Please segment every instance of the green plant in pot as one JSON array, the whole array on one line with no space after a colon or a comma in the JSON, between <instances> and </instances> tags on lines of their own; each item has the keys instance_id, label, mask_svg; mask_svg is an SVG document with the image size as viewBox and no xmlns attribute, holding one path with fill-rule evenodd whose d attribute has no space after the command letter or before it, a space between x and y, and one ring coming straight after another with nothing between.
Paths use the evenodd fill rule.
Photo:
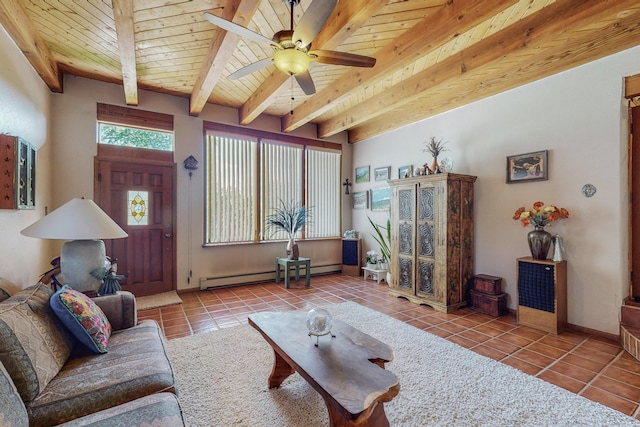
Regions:
<instances>
[{"instance_id":1,"label":"green plant in pot","mask_svg":"<svg viewBox=\"0 0 640 427\"><path fill-rule=\"evenodd\" d=\"M272 235L278 232L285 232L289 240L287 246L287 258L294 260L299 260L299 254L298 246L295 240L296 235L304 228L308 221L309 211L304 205L292 201L288 204L280 199L280 207L274 208L272 213L265 220L266 228Z\"/></svg>"},{"instance_id":2,"label":"green plant in pot","mask_svg":"<svg viewBox=\"0 0 640 427\"><path fill-rule=\"evenodd\" d=\"M390 247L391 234L390 221L388 218L387 222L386 227L376 224L372 221L370 217L367 217L370 223L376 232L371 234L379 245L382 258L384 263L388 263L390 259L391 254Z\"/></svg>"}]
</instances>

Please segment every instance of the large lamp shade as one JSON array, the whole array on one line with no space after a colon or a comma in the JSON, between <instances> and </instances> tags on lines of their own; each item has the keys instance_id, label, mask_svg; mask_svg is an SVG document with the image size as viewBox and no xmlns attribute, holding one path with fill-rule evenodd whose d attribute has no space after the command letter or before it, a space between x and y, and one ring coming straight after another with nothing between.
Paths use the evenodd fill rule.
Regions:
<instances>
[{"instance_id":1,"label":"large lamp shade","mask_svg":"<svg viewBox=\"0 0 640 427\"><path fill-rule=\"evenodd\" d=\"M105 266L106 252L104 242L100 239L110 239L123 238L128 236L126 232L90 199L74 198L68 202L20 232L26 236L48 239L71 240L63 244L60 257L60 265L64 283L82 292L95 291L100 287L101 281L92 276L90 272Z\"/></svg>"}]
</instances>

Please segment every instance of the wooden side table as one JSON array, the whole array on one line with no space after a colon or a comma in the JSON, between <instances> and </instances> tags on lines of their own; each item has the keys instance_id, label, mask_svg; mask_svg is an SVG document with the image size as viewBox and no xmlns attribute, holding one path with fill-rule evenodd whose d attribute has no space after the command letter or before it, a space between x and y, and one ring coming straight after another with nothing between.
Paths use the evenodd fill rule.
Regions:
<instances>
[{"instance_id":1,"label":"wooden side table","mask_svg":"<svg viewBox=\"0 0 640 427\"><path fill-rule=\"evenodd\" d=\"M305 266L305 286L308 287L310 286L310 258L304 258L300 256L298 260L294 260L286 258L281 258L277 257L275 265L276 273L276 283L279 283L280 279L280 266L284 266L284 275L285 289L290 288L290 268L295 266L295 279L298 280L300 279L300 266Z\"/></svg>"},{"instance_id":2,"label":"wooden side table","mask_svg":"<svg viewBox=\"0 0 640 427\"><path fill-rule=\"evenodd\" d=\"M386 275L388 271L387 269L374 269L366 267L361 267L364 273L364 280L366 281L369 277L373 280L377 280L375 281L379 284L383 279L386 283Z\"/></svg>"}]
</instances>

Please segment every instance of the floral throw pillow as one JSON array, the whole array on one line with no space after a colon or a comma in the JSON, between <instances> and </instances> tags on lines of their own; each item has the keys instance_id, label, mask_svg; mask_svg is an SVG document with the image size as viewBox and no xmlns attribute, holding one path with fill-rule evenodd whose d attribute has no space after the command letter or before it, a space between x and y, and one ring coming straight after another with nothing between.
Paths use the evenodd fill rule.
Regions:
<instances>
[{"instance_id":1,"label":"floral throw pillow","mask_svg":"<svg viewBox=\"0 0 640 427\"><path fill-rule=\"evenodd\" d=\"M107 318L101 309L87 296L65 285L50 298L50 305L57 316L65 326L80 342L96 353L106 353L107 349L108 341L110 337L112 328Z\"/></svg>"}]
</instances>

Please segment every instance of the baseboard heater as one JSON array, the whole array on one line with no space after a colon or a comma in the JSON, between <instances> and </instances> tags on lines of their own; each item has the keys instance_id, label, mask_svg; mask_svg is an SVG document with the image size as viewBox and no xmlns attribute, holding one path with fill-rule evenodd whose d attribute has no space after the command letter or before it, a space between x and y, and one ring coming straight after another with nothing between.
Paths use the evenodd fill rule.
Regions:
<instances>
[{"instance_id":1,"label":"baseboard heater","mask_svg":"<svg viewBox=\"0 0 640 427\"><path fill-rule=\"evenodd\" d=\"M206 277L200 278L200 289L203 290L214 288L266 282L271 282L275 280L275 269L270 271L257 272L242 274L222 276ZM341 272L342 264L329 264L325 265L311 265L311 275L313 276ZM304 268L301 268L301 276L304 277ZM295 271L291 269L292 277ZM282 271L281 278L284 277Z\"/></svg>"}]
</instances>

